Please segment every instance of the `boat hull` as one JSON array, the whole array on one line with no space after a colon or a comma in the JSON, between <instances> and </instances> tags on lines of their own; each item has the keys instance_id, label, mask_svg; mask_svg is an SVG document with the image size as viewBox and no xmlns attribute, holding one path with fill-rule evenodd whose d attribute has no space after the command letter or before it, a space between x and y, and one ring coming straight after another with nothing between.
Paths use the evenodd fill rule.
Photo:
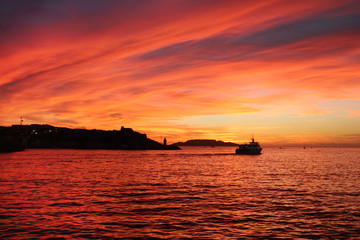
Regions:
<instances>
[{"instance_id":1,"label":"boat hull","mask_svg":"<svg viewBox=\"0 0 360 240\"><path fill-rule=\"evenodd\" d=\"M241 155L259 155L261 154L261 150L263 149L236 149L235 153Z\"/></svg>"}]
</instances>

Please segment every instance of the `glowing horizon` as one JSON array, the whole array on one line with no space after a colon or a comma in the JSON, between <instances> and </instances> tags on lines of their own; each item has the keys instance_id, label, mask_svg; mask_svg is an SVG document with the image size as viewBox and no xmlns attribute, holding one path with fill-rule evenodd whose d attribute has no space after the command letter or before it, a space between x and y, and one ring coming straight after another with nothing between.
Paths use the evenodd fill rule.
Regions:
<instances>
[{"instance_id":1,"label":"glowing horizon","mask_svg":"<svg viewBox=\"0 0 360 240\"><path fill-rule=\"evenodd\" d=\"M25 124L49 124L57 126L112 130L125 126L147 134L150 138L159 141L165 136L169 143L202 138L236 142L248 141L253 133L259 141L269 145L288 144L339 144L360 147L360 3L354 0L336 1L323 0L294 2L281 0L263 1L195 1L181 0L86 1L76 1L8 1L0 11L1 42L0 49L0 125L18 124L21 115Z\"/></svg>"}]
</instances>

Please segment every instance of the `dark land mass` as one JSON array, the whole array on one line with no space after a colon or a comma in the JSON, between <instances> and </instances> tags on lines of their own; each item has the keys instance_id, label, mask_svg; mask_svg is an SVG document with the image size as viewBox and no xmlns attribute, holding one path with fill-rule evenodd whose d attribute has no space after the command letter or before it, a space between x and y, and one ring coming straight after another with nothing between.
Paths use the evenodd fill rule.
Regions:
<instances>
[{"instance_id":1,"label":"dark land mass","mask_svg":"<svg viewBox=\"0 0 360 240\"><path fill-rule=\"evenodd\" d=\"M8 152L23 151L25 148L25 140L23 136L14 129L11 127L0 127L0 153L3 152Z\"/></svg>"},{"instance_id":2,"label":"dark land mass","mask_svg":"<svg viewBox=\"0 0 360 240\"><path fill-rule=\"evenodd\" d=\"M181 149L177 146L173 145L165 145L148 138L146 134L139 133L130 128L125 128L123 127L119 130L105 131L107 130L97 130L75 129L56 127L49 125L42 125L35 124L31 125L14 125L10 127L0 127L0 152L7 152L20 151L28 148L51 149L103 149L126 150L174 150Z\"/></svg>"},{"instance_id":3,"label":"dark land mass","mask_svg":"<svg viewBox=\"0 0 360 240\"><path fill-rule=\"evenodd\" d=\"M185 142L179 142L174 144L174 145L179 146L238 146L238 144L230 142L226 142L214 140L204 139L195 139L193 140L189 140Z\"/></svg>"}]
</instances>

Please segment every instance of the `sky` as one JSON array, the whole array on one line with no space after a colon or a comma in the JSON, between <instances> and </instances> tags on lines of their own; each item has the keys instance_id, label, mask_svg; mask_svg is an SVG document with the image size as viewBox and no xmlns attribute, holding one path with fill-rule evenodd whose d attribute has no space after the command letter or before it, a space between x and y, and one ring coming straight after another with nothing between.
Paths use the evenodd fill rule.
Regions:
<instances>
[{"instance_id":1,"label":"sky","mask_svg":"<svg viewBox=\"0 0 360 240\"><path fill-rule=\"evenodd\" d=\"M160 142L165 136L170 143L192 139L213 139L240 143L250 140L252 133L261 144L278 146L307 144L317 146L360 146L360 0L306 0L298 1L276 0L66 0L0 0L0 126L19 124L21 116L26 124L49 124L63 127L110 130L130 127Z\"/></svg>"}]
</instances>

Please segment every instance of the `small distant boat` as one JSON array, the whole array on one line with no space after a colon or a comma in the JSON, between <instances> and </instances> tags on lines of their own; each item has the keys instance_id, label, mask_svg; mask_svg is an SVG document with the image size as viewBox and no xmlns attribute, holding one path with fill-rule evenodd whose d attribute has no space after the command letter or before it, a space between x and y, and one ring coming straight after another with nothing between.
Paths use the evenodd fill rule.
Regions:
<instances>
[{"instance_id":1,"label":"small distant boat","mask_svg":"<svg viewBox=\"0 0 360 240\"><path fill-rule=\"evenodd\" d=\"M236 154L247 155L257 155L261 154L261 151L262 149L259 143L257 141L256 143L253 136L251 140L251 142L244 144L239 145L239 146L236 150Z\"/></svg>"}]
</instances>

